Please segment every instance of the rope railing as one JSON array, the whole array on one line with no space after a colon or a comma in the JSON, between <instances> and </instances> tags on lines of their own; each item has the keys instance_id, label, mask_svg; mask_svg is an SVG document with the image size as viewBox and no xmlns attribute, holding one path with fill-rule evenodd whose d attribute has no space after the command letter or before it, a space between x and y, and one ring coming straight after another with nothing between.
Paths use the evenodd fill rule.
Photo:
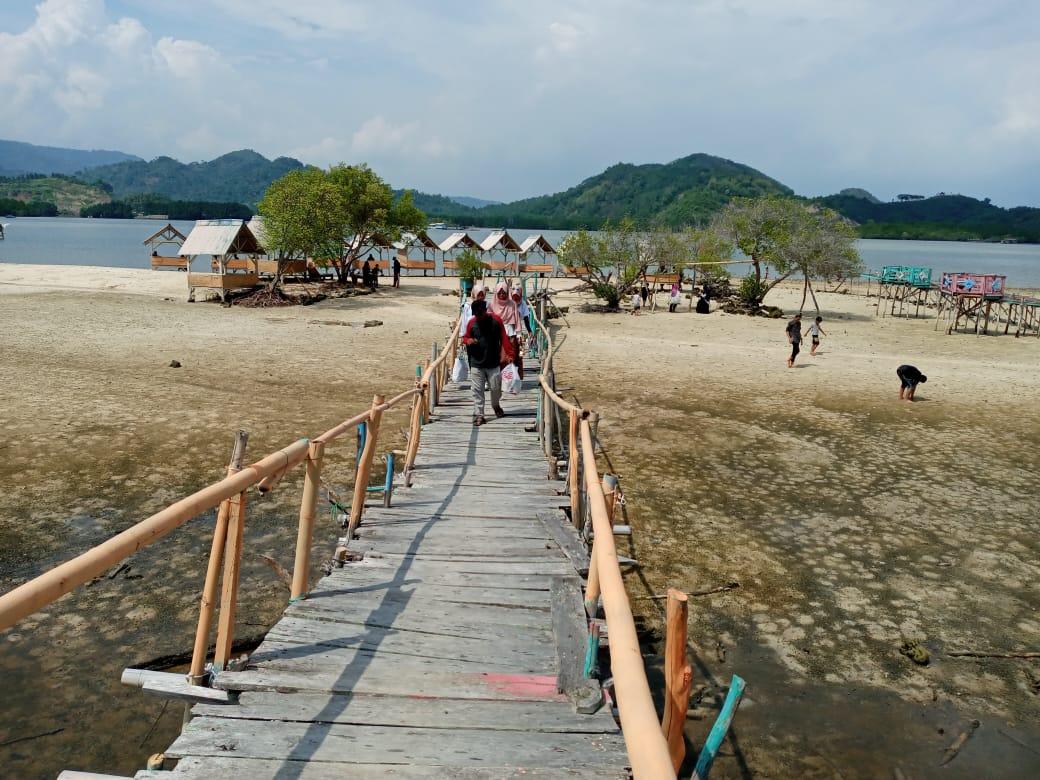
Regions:
<instances>
[{"instance_id":1,"label":"rope railing","mask_svg":"<svg viewBox=\"0 0 1040 780\"><path fill-rule=\"evenodd\" d=\"M633 775L637 780L666 778L674 780L678 766L657 716L646 675L634 621L625 588L614 540L613 509L616 493L616 479L611 475L600 476L596 463L594 426L598 417L595 412L566 401L556 392L552 363L557 347L546 324L547 297L541 297L535 316L538 343L544 357L540 376L539 431L546 454L552 464L556 459L555 408L566 412L568 422L566 439L558 430L561 453L566 448L568 486L571 498L571 520L582 531L587 515L593 535L585 598L586 606L594 617L602 599L608 634L610 659L617 707Z\"/></svg>"},{"instance_id":2,"label":"rope railing","mask_svg":"<svg viewBox=\"0 0 1040 780\"><path fill-rule=\"evenodd\" d=\"M409 432L407 469L412 469L421 434L421 424L429 417L429 395L437 396L449 375L444 366L456 355L459 325L455 324L440 356L430 362L413 387L388 399L376 394L369 408L336 425L313 439L300 439L250 465L242 467L248 435L239 431L226 477L191 494L94 547L0 596L0 631L9 628L207 511L218 509L202 595L188 684L207 684L206 658L216 605L220 605L212 670L221 671L230 663L243 548L248 489L255 486L261 495L272 491L290 470L304 463L304 479L289 602L307 597L311 548L326 447L349 431L365 426L364 446L358 460L349 514L347 540L351 539L361 519L378 440L379 426L383 413L410 399L413 403L412 420L421 423ZM392 484L392 473L381 490L388 493Z\"/></svg>"}]
</instances>

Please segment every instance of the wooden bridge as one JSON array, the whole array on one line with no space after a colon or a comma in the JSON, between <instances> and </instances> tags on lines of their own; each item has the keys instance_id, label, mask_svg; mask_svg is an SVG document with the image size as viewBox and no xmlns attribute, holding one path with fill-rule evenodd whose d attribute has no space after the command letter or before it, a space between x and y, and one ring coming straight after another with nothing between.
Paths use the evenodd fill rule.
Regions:
<instances>
[{"instance_id":1,"label":"wooden bridge","mask_svg":"<svg viewBox=\"0 0 1040 780\"><path fill-rule=\"evenodd\" d=\"M244 468L241 434L225 478L162 510L113 538L0 597L0 631L32 613L201 513L218 507L189 675L127 669L123 680L153 695L189 702L185 728L165 753L153 757L137 778L398 778L603 777L674 778L685 753L682 729L691 676L686 660L685 605L681 605L681 636L669 640L665 711L662 725L651 698L614 543L612 480L599 480L591 415L553 390L551 340L540 319L537 345L546 365L532 359L520 394L503 398L507 416L473 428L471 389L448 381L458 345L458 325L421 372L415 387L387 401L377 395L370 408L311 440L301 440ZM305 472L290 604L264 641L242 664L231 657L248 490L273 491L288 470L302 464ZM311 588L309 559L325 448L359 426L365 429L352 498L331 570ZM413 409L402 471L395 475L392 456L383 488L368 486L383 412L408 400ZM738 701L742 682L735 677L720 733L704 747L695 775L704 778ZM609 645L610 686L602 690L595 672L601 642ZM208 646L217 612L215 652L208 664ZM66 770L62 778L108 777ZM381 493L380 507L365 498ZM584 540L594 535L591 558Z\"/></svg>"}]
</instances>

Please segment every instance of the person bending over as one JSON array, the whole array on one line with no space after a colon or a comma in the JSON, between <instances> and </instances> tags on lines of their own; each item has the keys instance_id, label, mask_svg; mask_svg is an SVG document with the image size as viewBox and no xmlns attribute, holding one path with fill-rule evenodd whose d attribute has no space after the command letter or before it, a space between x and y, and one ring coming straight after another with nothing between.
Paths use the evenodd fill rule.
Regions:
<instances>
[{"instance_id":1,"label":"person bending over","mask_svg":"<svg viewBox=\"0 0 1040 780\"><path fill-rule=\"evenodd\" d=\"M905 364L898 367L896 371L901 383L899 395L900 400L913 401L916 388L919 383L925 383L928 379L916 366Z\"/></svg>"},{"instance_id":2,"label":"person bending over","mask_svg":"<svg viewBox=\"0 0 1040 780\"><path fill-rule=\"evenodd\" d=\"M473 317L466 329L463 339L468 354L474 406L473 426L485 425L485 383L490 390L492 408L497 417L506 416L500 405L502 392L501 379L501 368L514 360L513 350L502 321L488 310L487 300L479 299L472 302L471 306Z\"/></svg>"}]
</instances>

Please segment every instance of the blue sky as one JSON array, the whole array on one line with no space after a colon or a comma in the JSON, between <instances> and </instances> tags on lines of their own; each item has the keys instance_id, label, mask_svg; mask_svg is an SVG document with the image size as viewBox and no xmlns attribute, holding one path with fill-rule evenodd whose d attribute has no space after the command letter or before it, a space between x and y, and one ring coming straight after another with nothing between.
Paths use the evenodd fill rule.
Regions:
<instances>
[{"instance_id":1,"label":"blue sky","mask_svg":"<svg viewBox=\"0 0 1040 780\"><path fill-rule=\"evenodd\" d=\"M754 166L808 196L859 185L886 199L898 193L963 192L1006 205L1040 204L1040 3L993 0L983 4L946 0L620 0L463 2L292 0L5 0L0 6L0 138L200 161L247 146L269 157L288 155L316 164L367 161L396 186L506 200L564 189L616 162L661 162L704 151Z\"/></svg>"}]
</instances>

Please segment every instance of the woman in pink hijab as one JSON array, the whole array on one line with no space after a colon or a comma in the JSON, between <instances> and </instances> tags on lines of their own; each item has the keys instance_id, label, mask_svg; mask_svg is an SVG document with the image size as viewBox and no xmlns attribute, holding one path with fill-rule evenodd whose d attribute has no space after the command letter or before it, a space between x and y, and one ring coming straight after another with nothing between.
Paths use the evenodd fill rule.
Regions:
<instances>
[{"instance_id":1,"label":"woman in pink hijab","mask_svg":"<svg viewBox=\"0 0 1040 780\"><path fill-rule=\"evenodd\" d=\"M505 327L506 332L513 344L515 358L513 362L518 368L519 377L523 378L522 364L520 356L520 337L522 330L522 323L518 305L510 296L508 284L504 281L500 281L496 286L489 308L491 312L499 317Z\"/></svg>"}]
</instances>

